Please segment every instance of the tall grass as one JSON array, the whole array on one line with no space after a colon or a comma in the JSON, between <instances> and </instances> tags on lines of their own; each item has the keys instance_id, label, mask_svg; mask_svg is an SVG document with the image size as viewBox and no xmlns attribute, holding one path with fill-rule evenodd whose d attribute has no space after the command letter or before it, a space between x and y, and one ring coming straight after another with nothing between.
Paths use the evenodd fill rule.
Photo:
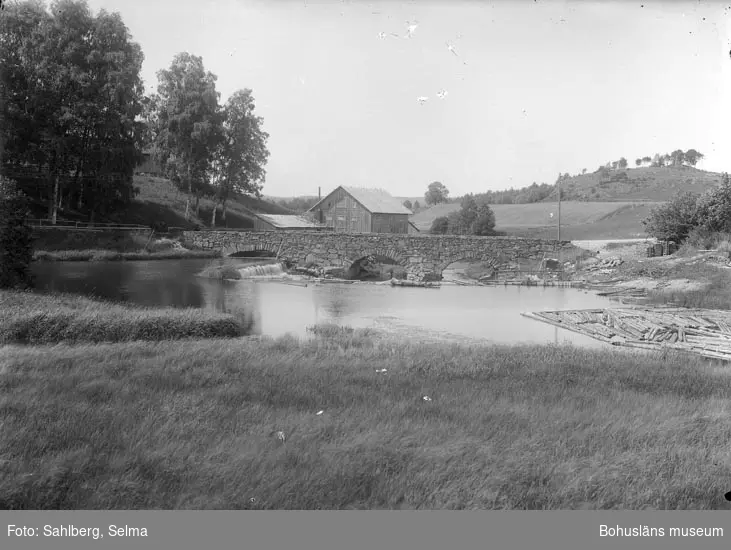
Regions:
<instances>
[{"instance_id":1,"label":"tall grass","mask_svg":"<svg viewBox=\"0 0 731 550\"><path fill-rule=\"evenodd\" d=\"M469 346L457 344L415 344L386 337L354 340L352 332L323 329L316 339L221 340L42 347L6 346L0 354L0 437L3 474L0 478L0 509L287 509L402 508L443 509L713 509L726 507L723 494L731 485L727 448L731 433L726 411L731 392L730 376L695 358L587 350L561 346Z\"/></svg>"},{"instance_id":2,"label":"tall grass","mask_svg":"<svg viewBox=\"0 0 731 550\"><path fill-rule=\"evenodd\" d=\"M103 342L126 342L138 340L160 340L189 338L236 337L246 334L247 328L238 316L210 313L201 310L168 308L155 309L107 303L70 295L43 295L28 293L1 291L0 296L0 344L37 344Z\"/></svg>"},{"instance_id":3,"label":"tall grass","mask_svg":"<svg viewBox=\"0 0 731 550\"><path fill-rule=\"evenodd\" d=\"M106 250L71 250L50 252L46 251L34 251L33 261L133 261L179 259L195 259L216 258L221 256L221 251L176 249L148 252L144 251L134 252L121 252Z\"/></svg>"}]
</instances>

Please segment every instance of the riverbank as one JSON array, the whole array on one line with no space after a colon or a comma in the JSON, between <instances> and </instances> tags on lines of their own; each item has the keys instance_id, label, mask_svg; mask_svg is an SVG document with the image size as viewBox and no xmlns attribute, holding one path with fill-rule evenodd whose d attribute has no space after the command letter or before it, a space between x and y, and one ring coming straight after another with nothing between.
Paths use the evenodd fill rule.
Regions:
<instances>
[{"instance_id":1,"label":"riverbank","mask_svg":"<svg viewBox=\"0 0 731 550\"><path fill-rule=\"evenodd\" d=\"M346 508L499 509L725 509L723 494L731 483L723 443L731 435L724 410L731 393L731 377L699 360L555 346L495 346L409 342L370 331L321 327L312 341L283 338L41 346L4 346L0 355L2 399L0 509L342 509Z\"/></svg>"},{"instance_id":2,"label":"riverbank","mask_svg":"<svg viewBox=\"0 0 731 550\"><path fill-rule=\"evenodd\" d=\"M74 295L52 294L39 294L22 292L0 291L0 344L33 344L123 342L145 340L152 341L200 338L238 337L246 334L248 327L245 319L232 315L206 312L196 308L147 308L94 300Z\"/></svg>"},{"instance_id":3,"label":"riverbank","mask_svg":"<svg viewBox=\"0 0 731 550\"><path fill-rule=\"evenodd\" d=\"M143 251L129 252L119 252L107 250L71 250L48 252L50 251L34 251L33 261L138 261L159 260L220 258L222 254L218 251L179 249L171 249L154 252Z\"/></svg>"}]
</instances>

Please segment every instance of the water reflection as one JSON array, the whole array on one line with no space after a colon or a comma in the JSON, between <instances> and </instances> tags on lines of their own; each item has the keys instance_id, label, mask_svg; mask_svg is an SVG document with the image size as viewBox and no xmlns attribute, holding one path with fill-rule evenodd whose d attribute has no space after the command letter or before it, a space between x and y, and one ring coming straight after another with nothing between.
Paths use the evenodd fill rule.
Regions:
<instances>
[{"instance_id":1,"label":"water reflection","mask_svg":"<svg viewBox=\"0 0 731 550\"><path fill-rule=\"evenodd\" d=\"M236 314L245 321L253 334L281 335L288 332L305 336L307 325L330 322L357 327L375 326L401 334L406 338L417 335L440 338L451 336L505 343L536 342L548 343L570 341L584 346L605 347L604 343L519 316L523 311L617 307L607 299L572 289L532 287L480 287L445 286L437 290L364 284L323 284L304 287L251 279L231 282L195 277L207 264L208 260L172 260L141 262L76 263L70 262L36 263L33 268L40 291L56 291L76 293L151 306L194 307ZM240 260L242 268L262 261L253 258Z\"/></svg>"}]
</instances>

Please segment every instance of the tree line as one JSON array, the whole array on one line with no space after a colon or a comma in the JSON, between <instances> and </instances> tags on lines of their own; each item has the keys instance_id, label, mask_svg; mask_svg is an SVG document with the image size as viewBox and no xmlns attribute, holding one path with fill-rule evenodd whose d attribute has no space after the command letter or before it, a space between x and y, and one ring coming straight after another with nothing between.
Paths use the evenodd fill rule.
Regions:
<instances>
[{"instance_id":1,"label":"tree line","mask_svg":"<svg viewBox=\"0 0 731 550\"><path fill-rule=\"evenodd\" d=\"M2 173L16 181L19 190L35 201L47 204L48 216L55 224L59 211L72 210L94 221L97 216L109 216L127 207L139 191L133 184L134 171L143 159L142 150L149 149L173 183L186 193L186 219L204 196L213 198L226 214L226 201L236 192L261 196L269 153L262 119L256 115L252 90L237 90L222 106L216 87L216 76L205 70L202 58L185 52L175 56L169 68L157 72L157 92L145 97L140 71L145 56L119 15L101 10L94 15L85 0L54 0L48 9L42 0L8 2L0 20L0 96L2 103L3 142ZM216 207L211 222L215 225Z\"/></svg>"}]
</instances>

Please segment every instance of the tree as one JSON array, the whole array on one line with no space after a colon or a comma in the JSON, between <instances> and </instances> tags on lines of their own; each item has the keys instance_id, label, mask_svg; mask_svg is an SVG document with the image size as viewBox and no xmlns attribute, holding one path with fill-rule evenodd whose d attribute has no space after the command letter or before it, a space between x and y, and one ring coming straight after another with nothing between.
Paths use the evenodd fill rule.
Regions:
<instances>
[{"instance_id":1,"label":"tree","mask_svg":"<svg viewBox=\"0 0 731 550\"><path fill-rule=\"evenodd\" d=\"M269 153L267 146L268 134L262 130L263 119L254 114L255 105L251 90L247 89L234 92L223 108L223 124L221 130L221 138L218 142L219 147L215 151L213 166L215 195L216 199L212 215L211 226L215 226L215 220L218 203L222 204L222 219L226 220L226 203L232 192L242 193L259 197L266 173L264 167L268 161Z\"/></svg>"},{"instance_id":2,"label":"tree","mask_svg":"<svg viewBox=\"0 0 731 550\"><path fill-rule=\"evenodd\" d=\"M628 165L628 162L626 158L622 157L621 157L617 164L619 169L626 169Z\"/></svg>"},{"instance_id":3,"label":"tree","mask_svg":"<svg viewBox=\"0 0 731 550\"><path fill-rule=\"evenodd\" d=\"M684 153L685 161L695 168L696 164L705 156L700 153L694 149L690 149Z\"/></svg>"},{"instance_id":4,"label":"tree","mask_svg":"<svg viewBox=\"0 0 731 550\"><path fill-rule=\"evenodd\" d=\"M33 253L33 241L32 230L26 223L28 212L28 198L19 190L16 182L0 176L0 288L28 288L32 286L33 278L30 269Z\"/></svg>"},{"instance_id":5,"label":"tree","mask_svg":"<svg viewBox=\"0 0 731 550\"><path fill-rule=\"evenodd\" d=\"M728 174L724 173L722 179L721 185L706 192L698 199L696 216L697 225L705 230L715 232L731 232L731 184Z\"/></svg>"},{"instance_id":6,"label":"tree","mask_svg":"<svg viewBox=\"0 0 731 550\"><path fill-rule=\"evenodd\" d=\"M428 189L425 195L425 201L427 205L435 205L440 203L444 203L448 202L449 190L440 182L436 181L429 184Z\"/></svg>"},{"instance_id":7,"label":"tree","mask_svg":"<svg viewBox=\"0 0 731 550\"><path fill-rule=\"evenodd\" d=\"M670 160L673 166L682 166L685 161L685 153L679 149L674 151L670 155Z\"/></svg>"},{"instance_id":8,"label":"tree","mask_svg":"<svg viewBox=\"0 0 731 550\"><path fill-rule=\"evenodd\" d=\"M461 208L460 211L460 229L468 231L476 220L478 213L478 206L473 194L467 194L462 197L460 204Z\"/></svg>"},{"instance_id":9,"label":"tree","mask_svg":"<svg viewBox=\"0 0 731 550\"><path fill-rule=\"evenodd\" d=\"M582 172L582 175L586 174L587 170L586 168L583 168L581 174Z\"/></svg>"},{"instance_id":10,"label":"tree","mask_svg":"<svg viewBox=\"0 0 731 550\"><path fill-rule=\"evenodd\" d=\"M206 183L220 138L222 119L218 103L219 96L215 86L217 76L205 71L202 58L185 52L175 56L169 69L158 71L158 94L160 98L159 114L161 130L156 143L160 158L173 182L187 192L185 216L189 220L190 198L195 195L197 203L206 188Z\"/></svg>"},{"instance_id":11,"label":"tree","mask_svg":"<svg viewBox=\"0 0 731 550\"><path fill-rule=\"evenodd\" d=\"M636 167L640 167L642 164L642 160L641 158L637 158L635 161L635 163Z\"/></svg>"},{"instance_id":12,"label":"tree","mask_svg":"<svg viewBox=\"0 0 731 550\"><path fill-rule=\"evenodd\" d=\"M652 209L648 218L642 221L648 234L659 239L669 239L679 242L685 239L692 228L698 225L699 214L698 201L698 196L690 192L682 192L667 203Z\"/></svg>"},{"instance_id":13,"label":"tree","mask_svg":"<svg viewBox=\"0 0 731 550\"><path fill-rule=\"evenodd\" d=\"M4 81L7 87L6 120L7 154L2 168L16 176L20 187L32 188L39 199L48 201L48 214L54 224L65 190L67 205L76 194L78 208L84 203L92 221L95 212L115 211L129 202L133 193L132 178L134 167L140 159L139 143L142 125L135 120L140 111L143 84L139 76L143 57L140 46L130 41L129 33L119 15L102 11L94 17L85 1L61 0L53 3L50 15L41 2L29 1L9 6L7 17L0 18L0 65L6 69Z\"/></svg>"},{"instance_id":14,"label":"tree","mask_svg":"<svg viewBox=\"0 0 731 550\"><path fill-rule=\"evenodd\" d=\"M430 233L435 234L446 234L449 228L449 221L447 217L442 216L435 219L434 220L430 229Z\"/></svg>"},{"instance_id":15,"label":"tree","mask_svg":"<svg viewBox=\"0 0 731 550\"><path fill-rule=\"evenodd\" d=\"M413 207L414 211L418 211L421 207L421 206L418 200L415 200Z\"/></svg>"},{"instance_id":16,"label":"tree","mask_svg":"<svg viewBox=\"0 0 731 550\"><path fill-rule=\"evenodd\" d=\"M408 199L403 202L403 206L411 210L413 210L413 206L410 200L409 201Z\"/></svg>"},{"instance_id":17,"label":"tree","mask_svg":"<svg viewBox=\"0 0 731 550\"><path fill-rule=\"evenodd\" d=\"M494 213L488 204L479 204L477 211L477 215L472 228L472 234L480 236L486 236L493 235L496 221Z\"/></svg>"},{"instance_id":18,"label":"tree","mask_svg":"<svg viewBox=\"0 0 731 550\"><path fill-rule=\"evenodd\" d=\"M642 163L647 165L649 166L652 162L652 158L648 156L646 156L642 158Z\"/></svg>"}]
</instances>

